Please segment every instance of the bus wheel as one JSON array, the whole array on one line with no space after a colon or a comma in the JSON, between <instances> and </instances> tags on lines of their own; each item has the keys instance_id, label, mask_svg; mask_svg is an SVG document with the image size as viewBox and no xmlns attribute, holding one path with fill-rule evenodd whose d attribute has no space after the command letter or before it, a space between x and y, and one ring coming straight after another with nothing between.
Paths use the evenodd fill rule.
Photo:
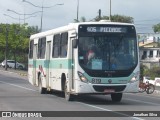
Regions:
<instances>
[{"instance_id":1,"label":"bus wheel","mask_svg":"<svg viewBox=\"0 0 160 120\"><path fill-rule=\"evenodd\" d=\"M122 98L122 93L113 93L112 95L111 93L111 98L113 102L120 102Z\"/></svg>"},{"instance_id":2,"label":"bus wheel","mask_svg":"<svg viewBox=\"0 0 160 120\"><path fill-rule=\"evenodd\" d=\"M39 76L38 83L39 90L40 94L45 94L46 92L46 88L44 88L42 87L42 83L41 76Z\"/></svg>"},{"instance_id":3,"label":"bus wheel","mask_svg":"<svg viewBox=\"0 0 160 120\"><path fill-rule=\"evenodd\" d=\"M68 101L73 101L73 95L68 92L68 88L67 83L66 81L64 87L64 91L65 99Z\"/></svg>"}]
</instances>

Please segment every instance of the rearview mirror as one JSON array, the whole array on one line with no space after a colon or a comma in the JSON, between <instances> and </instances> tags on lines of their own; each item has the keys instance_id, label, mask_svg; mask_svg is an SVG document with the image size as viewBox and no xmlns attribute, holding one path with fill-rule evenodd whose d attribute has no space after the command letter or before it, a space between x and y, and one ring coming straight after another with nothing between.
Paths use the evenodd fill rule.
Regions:
<instances>
[{"instance_id":1,"label":"rearview mirror","mask_svg":"<svg viewBox=\"0 0 160 120\"><path fill-rule=\"evenodd\" d=\"M75 38L72 42L72 46L73 48L77 48L77 46L78 40L76 39Z\"/></svg>"}]
</instances>

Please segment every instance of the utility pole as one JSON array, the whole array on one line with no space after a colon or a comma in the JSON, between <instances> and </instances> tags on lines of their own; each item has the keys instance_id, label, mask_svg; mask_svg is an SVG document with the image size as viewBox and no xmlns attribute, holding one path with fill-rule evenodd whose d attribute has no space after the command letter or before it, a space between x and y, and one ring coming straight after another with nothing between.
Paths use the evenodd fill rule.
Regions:
<instances>
[{"instance_id":1,"label":"utility pole","mask_svg":"<svg viewBox=\"0 0 160 120\"><path fill-rule=\"evenodd\" d=\"M77 0L77 22L79 22L79 0Z\"/></svg>"},{"instance_id":2,"label":"utility pole","mask_svg":"<svg viewBox=\"0 0 160 120\"><path fill-rule=\"evenodd\" d=\"M5 69L7 72L7 66L8 68L7 61L7 57L8 45L8 30L9 32L8 28L8 24L6 24L6 39L5 52L5 61L6 59L5 64Z\"/></svg>"},{"instance_id":3,"label":"utility pole","mask_svg":"<svg viewBox=\"0 0 160 120\"><path fill-rule=\"evenodd\" d=\"M111 22L111 0L110 1L110 14L109 19Z\"/></svg>"},{"instance_id":4,"label":"utility pole","mask_svg":"<svg viewBox=\"0 0 160 120\"><path fill-rule=\"evenodd\" d=\"M98 12L99 14L99 18L101 21L101 10L100 8Z\"/></svg>"}]
</instances>

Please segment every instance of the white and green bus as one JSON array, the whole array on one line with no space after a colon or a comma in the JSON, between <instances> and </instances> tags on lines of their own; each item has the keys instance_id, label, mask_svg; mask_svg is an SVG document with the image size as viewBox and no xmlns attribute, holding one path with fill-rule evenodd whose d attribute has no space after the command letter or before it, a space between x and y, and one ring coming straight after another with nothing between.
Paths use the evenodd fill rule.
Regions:
<instances>
[{"instance_id":1,"label":"white and green bus","mask_svg":"<svg viewBox=\"0 0 160 120\"><path fill-rule=\"evenodd\" d=\"M113 101L121 101L123 93L133 93L138 92L139 80L139 75L140 71L139 66L139 62L138 43L136 35L136 31L134 25L126 23L106 22L90 22L74 23L48 31L35 34L30 37L29 55L28 72L29 82L33 85L38 86L41 94L43 94L50 90L63 91L65 96L66 100L71 101L76 95L85 94L110 94Z\"/></svg>"}]
</instances>

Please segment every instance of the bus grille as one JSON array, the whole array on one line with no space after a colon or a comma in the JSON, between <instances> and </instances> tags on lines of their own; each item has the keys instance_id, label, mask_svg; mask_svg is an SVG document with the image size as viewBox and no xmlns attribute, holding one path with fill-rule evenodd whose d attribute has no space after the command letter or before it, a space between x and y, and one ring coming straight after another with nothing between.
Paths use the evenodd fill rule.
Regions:
<instances>
[{"instance_id":1,"label":"bus grille","mask_svg":"<svg viewBox=\"0 0 160 120\"><path fill-rule=\"evenodd\" d=\"M123 91L126 87L126 85L118 86L99 86L93 85L93 87L95 90L95 91L99 92L103 92L107 89L112 89L116 91L114 92L119 92Z\"/></svg>"}]
</instances>

